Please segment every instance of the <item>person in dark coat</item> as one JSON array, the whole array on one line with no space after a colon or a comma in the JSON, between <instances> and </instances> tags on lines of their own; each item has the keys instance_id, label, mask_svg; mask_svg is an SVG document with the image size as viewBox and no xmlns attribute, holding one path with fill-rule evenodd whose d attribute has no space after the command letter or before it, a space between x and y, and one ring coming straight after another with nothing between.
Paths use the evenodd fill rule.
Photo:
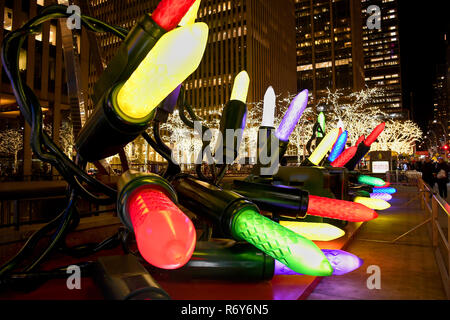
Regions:
<instances>
[{"instance_id":1,"label":"person in dark coat","mask_svg":"<svg viewBox=\"0 0 450 320\"><path fill-rule=\"evenodd\" d=\"M436 169L436 179L439 191L440 196L444 199L448 198L447 197L447 191L448 175L449 169L448 165L444 160L443 158L438 158L438 163Z\"/></svg>"},{"instance_id":2,"label":"person in dark coat","mask_svg":"<svg viewBox=\"0 0 450 320\"><path fill-rule=\"evenodd\" d=\"M435 168L430 158L428 157L426 157L425 161L423 164L421 168L422 176L423 181L426 183L433 189L435 183L435 179L434 175L435 171Z\"/></svg>"}]
</instances>

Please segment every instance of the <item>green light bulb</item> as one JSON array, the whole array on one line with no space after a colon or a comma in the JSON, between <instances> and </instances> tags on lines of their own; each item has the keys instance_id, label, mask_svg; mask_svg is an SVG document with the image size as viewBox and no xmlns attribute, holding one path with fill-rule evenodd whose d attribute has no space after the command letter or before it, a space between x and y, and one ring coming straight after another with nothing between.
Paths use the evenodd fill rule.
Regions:
<instances>
[{"instance_id":1,"label":"green light bulb","mask_svg":"<svg viewBox=\"0 0 450 320\"><path fill-rule=\"evenodd\" d=\"M359 182L357 183L365 184L373 186L383 186L387 183L385 181L379 178L363 175L359 175L357 181Z\"/></svg>"},{"instance_id":2,"label":"green light bulb","mask_svg":"<svg viewBox=\"0 0 450 320\"><path fill-rule=\"evenodd\" d=\"M333 270L331 265L321 250L311 241L267 218L263 216L253 209L246 208L237 213L232 222L232 235L239 240L245 240L272 257L296 272L303 274L315 276L332 276Z\"/></svg>"},{"instance_id":3,"label":"green light bulb","mask_svg":"<svg viewBox=\"0 0 450 320\"><path fill-rule=\"evenodd\" d=\"M325 132L325 117L323 112L320 112L318 116L318 120L317 120L322 130L322 132ZM323 135L318 129L316 137L317 136L319 138L323 137Z\"/></svg>"}]
</instances>

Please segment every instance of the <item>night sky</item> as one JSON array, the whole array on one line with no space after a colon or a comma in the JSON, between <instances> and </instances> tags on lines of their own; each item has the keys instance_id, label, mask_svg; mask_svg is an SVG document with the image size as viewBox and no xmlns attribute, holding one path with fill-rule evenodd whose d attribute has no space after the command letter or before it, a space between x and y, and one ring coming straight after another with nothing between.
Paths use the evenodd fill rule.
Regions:
<instances>
[{"instance_id":1,"label":"night sky","mask_svg":"<svg viewBox=\"0 0 450 320\"><path fill-rule=\"evenodd\" d=\"M445 63L446 55L444 37L445 32L447 32L447 40L449 36L449 21L448 10L444 4L448 4L448 0L419 1L399 0L399 19L400 45L402 64L403 102L405 106L411 105L411 92L412 94L412 118L425 130L427 122L432 116L433 95L432 88L432 84L436 75L436 65Z\"/></svg>"}]
</instances>

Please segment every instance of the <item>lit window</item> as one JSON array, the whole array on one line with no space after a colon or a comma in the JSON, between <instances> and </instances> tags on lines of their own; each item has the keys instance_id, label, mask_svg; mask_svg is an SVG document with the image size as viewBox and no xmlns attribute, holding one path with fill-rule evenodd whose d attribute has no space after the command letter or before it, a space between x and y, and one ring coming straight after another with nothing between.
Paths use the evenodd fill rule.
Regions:
<instances>
[{"instance_id":1,"label":"lit window","mask_svg":"<svg viewBox=\"0 0 450 320\"><path fill-rule=\"evenodd\" d=\"M5 7L4 10L4 29L11 31L12 29L12 25L13 13L12 9Z\"/></svg>"}]
</instances>

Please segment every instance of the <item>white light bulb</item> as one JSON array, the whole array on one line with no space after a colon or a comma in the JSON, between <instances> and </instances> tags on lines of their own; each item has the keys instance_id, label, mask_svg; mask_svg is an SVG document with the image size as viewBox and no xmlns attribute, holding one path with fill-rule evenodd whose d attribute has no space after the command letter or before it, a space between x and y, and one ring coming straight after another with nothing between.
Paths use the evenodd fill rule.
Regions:
<instances>
[{"instance_id":1,"label":"white light bulb","mask_svg":"<svg viewBox=\"0 0 450 320\"><path fill-rule=\"evenodd\" d=\"M263 118L261 126L272 127L274 126L275 106L276 106L276 98L274 90L271 86L269 86L264 96Z\"/></svg>"},{"instance_id":2,"label":"white light bulb","mask_svg":"<svg viewBox=\"0 0 450 320\"><path fill-rule=\"evenodd\" d=\"M342 120L340 118L337 125L337 128L342 128L344 131L344 124Z\"/></svg>"}]
</instances>

